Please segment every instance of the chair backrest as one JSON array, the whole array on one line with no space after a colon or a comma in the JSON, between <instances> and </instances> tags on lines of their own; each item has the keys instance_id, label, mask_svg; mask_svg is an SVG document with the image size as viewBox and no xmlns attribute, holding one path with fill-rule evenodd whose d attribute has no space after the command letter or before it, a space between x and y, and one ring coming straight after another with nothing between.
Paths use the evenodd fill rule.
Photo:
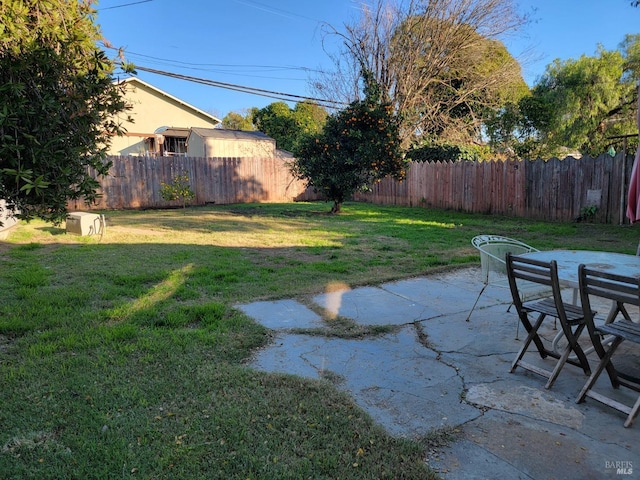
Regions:
<instances>
[{"instance_id":1,"label":"chair backrest","mask_svg":"<svg viewBox=\"0 0 640 480\"><path fill-rule=\"evenodd\" d=\"M514 304L520 313L522 306L521 297L518 286L520 282L529 282L543 285L550 287L556 306L558 313L564 314L564 310L558 276L556 261L545 262L516 256L510 253L506 253L506 264L507 274Z\"/></svg>"},{"instance_id":2,"label":"chair backrest","mask_svg":"<svg viewBox=\"0 0 640 480\"><path fill-rule=\"evenodd\" d=\"M593 295L602 298L609 299L614 301L619 305L629 304L640 306L640 278L618 275L618 274L601 271L589 268L585 264L578 267L580 292L582 305L588 308L590 304L589 295Z\"/></svg>"},{"instance_id":3,"label":"chair backrest","mask_svg":"<svg viewBox=\"0 0 640 480\"><path fill-rule=\"evenodd\" d=\"M491 282L491 273L501 275L503 279L507 272L505 257L507 253L520 254L540 251L518 240L507 237L495 235L481 235L473 238L471 243L480 253L482 276L485 285Z\"/></svg>"}]
</instances>

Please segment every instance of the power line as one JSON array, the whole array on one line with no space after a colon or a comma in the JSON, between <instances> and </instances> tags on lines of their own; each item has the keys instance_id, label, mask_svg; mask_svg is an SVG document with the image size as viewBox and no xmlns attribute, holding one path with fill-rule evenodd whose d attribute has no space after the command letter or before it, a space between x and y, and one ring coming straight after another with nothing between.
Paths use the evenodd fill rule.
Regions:
<instances>
[{"instance_id":1,"label":"power line","mask_svg":"<svg viewBox=\"0 0 640 480\"><path fill-rule=\"evenodd\" d=\"M276 7L252 0L231 0L240 4L270 13L292 19L296 17L300 18L314 22L320 23L320 21L316 19L292 12L288 10L281 9Z\"/></svg>"},{"instance_id":2,"label":"power line","mask_svg":"<svg viewBox=\"0 0 640 480\"><path fill-rule=\"evenodd\" d=\"M127 51L125 56L134 64L138 64L138 61L142 62L147 65L155 67L159 69L174 69L187 70L195 72L210 72L230 76L292 81L296 81L300 82L308 80L308 75L304 77L292 76L288 71L296 70L309 73L315 71L304 67L286 67L259 65L223 64L186 62L182 61L150 56Z\"/></svg>"},{"instance_id":3,"label":"power line","mask_svg":"<svg viewBox=\"0 0 640 480\"><path fill-rule=\"evenodd\" d=\"M235 91L287 101L311 101L326 108L338 109L347 106L347 103L332 100L322 99L285 93L228 83L196 77L135 65L135 69L155 74L206 85Z\"/></svg>"},{"instance_id":4,"label":"power line","mask_svg":"<svg viewBox=\"0 0 640 480\"><path fill-rule=\"evenodd\" d=\"M144 63L172 68L211 72L220 74L245 77L270 79L292 81L305 81L309 78L294 78L290 76L283 77L271 75L257 74L261 69L265 72L269 71L274 72L299 71L309 73L326 73L322 70L309 68L304 66L280 65L238 64L205 63L199 62L190 62L148 55L126 50L126 57L132 59L131 63L137 64L135 59L139 57ZM113 47L107 42L103 40L102 45L103 48L120 52L120 49ZM246 72L256 71L256 74Z\"/></svg>"},{"instance_id":5,"label":"power line","mask_svg":"<svg viewBox=\"0 0 640 480\"><path fill-rule=\"evenodd\" d=\"M184 61L152 56L138 53L126 50L126 55L130 55L172 63L185 66L210 67L222 67L245 68L257 68L279 70L297 70L317 72L323 72L322 70L310 69L312 68L297 66L286 66L268 65L246 64L224 64L212 63L188 62ZM113 46L108 48L116 50Z\"/></svg>"},{"instance_id":6,"label":"power line","mask_svg":"<svg viewBox=\"0 0 640 480\"><path fill-rule=\"evenodd\" d=\"M146 3L153 1L154 0L141 0L135 2L124 4L112 6L110 7L98 8L95 10L101 11L119 8L135 5L139 4Z\"/></svg>"}]
</instances>

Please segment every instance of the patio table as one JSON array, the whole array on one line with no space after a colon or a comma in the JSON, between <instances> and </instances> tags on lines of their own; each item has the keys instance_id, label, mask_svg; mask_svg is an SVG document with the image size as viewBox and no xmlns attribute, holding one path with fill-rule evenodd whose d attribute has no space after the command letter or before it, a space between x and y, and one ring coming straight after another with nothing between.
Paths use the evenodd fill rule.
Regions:
<instances>
[{"instance_id":1,"label":"patio table","mask_svg":"<svg viewBox=\"0 0 640 480\"><path fill-rule=\"evenodd\" d=\"M602 251L572 250L549 250L529 253L520 256L548 262L554 259L557 263L558 276L561 286L574 289L574 304L577 303L577 294L579 287L578 268L580 264L584 264L593 269L633 277L640 277L640 256ZM552 341L552 347L554 351L559 351L559 342L563 339L563 335L560 331ZM617 313L614 302L606 318L606 322L612 321ZM586 355L593 351L593 346L585 350Z\"/></svg>"},{"instance_id":2,"label":"patio table","mask_svg":"<svg viewBox=\"0 0 640 480\"><path fill-rule=\"evenodd\" d=\"M589 268L626 276L640 277L640 256L602 251L570 250L548 250L546 251L534 252L521 255L521 256L547 262L554 260L557 262L559 281L563 287L579 289L578 270L578 266L585 263Z\"/></svg>"}]
</instances>

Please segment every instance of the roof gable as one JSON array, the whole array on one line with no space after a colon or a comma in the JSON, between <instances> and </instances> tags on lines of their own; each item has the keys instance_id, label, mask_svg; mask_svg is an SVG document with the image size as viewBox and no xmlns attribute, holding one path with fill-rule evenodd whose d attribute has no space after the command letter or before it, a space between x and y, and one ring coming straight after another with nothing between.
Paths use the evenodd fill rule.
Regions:
<instances>
[{"instance_id":1,"label":"roof gable","mask_svg":"<svg viewBox=\"0 0 640 480\"><path fill-rule=\"evenodd\" d=\"M221 123L221 120L214 116L174 96L136 77L129 77L117 83L123 83L130 84L134 86L138 85L153 91L157 94L173 101L174 102L179 104L186 109L191 110L199 115L207 118L216 123Z\"/></svg>"}]
</instances>

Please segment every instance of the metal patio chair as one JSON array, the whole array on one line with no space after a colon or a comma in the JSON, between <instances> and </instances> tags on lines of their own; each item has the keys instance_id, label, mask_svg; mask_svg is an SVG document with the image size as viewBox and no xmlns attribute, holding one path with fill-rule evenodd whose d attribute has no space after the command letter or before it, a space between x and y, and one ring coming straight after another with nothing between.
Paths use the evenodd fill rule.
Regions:
<instances>
[{"instance_id":1,"label":"metal patio chair","mask_svg":"<svg viewBox=\"0 0 640 480\"><path fill-rule=\"evenodd\" d=\"M509 289L505 257L507 253L520 254L535 252L539 250L516 239L497 235L480 235L474 237L470 243L480 252L482 282L484 284L477 297L465 321L470 321L471 316L486 288L492 286ZM552 291L547 287L536 284L522 282L520 290L521 300L525 301L550 295ZM517 339L519 325L515 334ZM511 304L507 311L511 309Z\"/></svg>"}]
</instances>

